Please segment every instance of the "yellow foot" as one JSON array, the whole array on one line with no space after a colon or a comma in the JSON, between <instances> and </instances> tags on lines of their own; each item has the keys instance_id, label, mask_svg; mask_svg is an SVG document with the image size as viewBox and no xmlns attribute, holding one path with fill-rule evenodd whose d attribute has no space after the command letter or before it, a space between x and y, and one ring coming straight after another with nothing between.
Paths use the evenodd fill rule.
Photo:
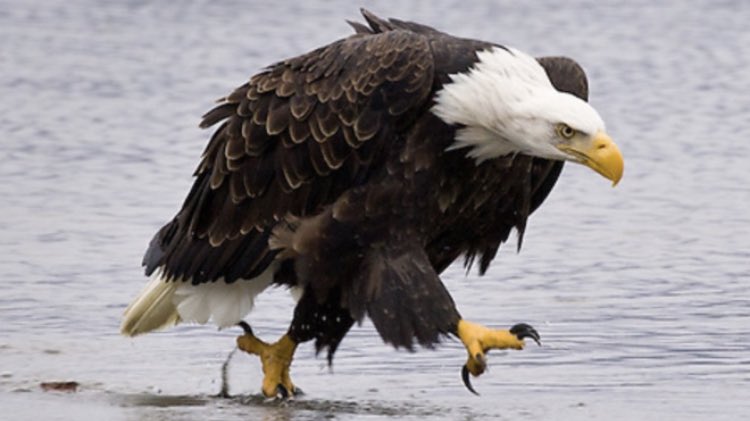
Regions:
<instances>
[{"instance_id":1,"label":"yellow foot","mask_svg":"<svg viewBox=\"0 0 750 421\"><path fill-rule=\"evenodd\" d=\"M287 335L282 336L278 341L272 344L268 344L254 336L251 330L246 329L246 333L237 338L237 344L240 349L251 354L259 356L261 360L264 377L262 388L263 394L267 397L274 397L287 398L300 393L295 387L292 382L289 373L290 367L297 344Z\"/></svg>"},{"instance_id":2,"label":"yellow foot","mask_svg":"<svg viewBox=\"0 0 750 421\"><path fill-rule=\"evenodd\" d=\"M493 330L481 325L464 320L460 320L458 324L457 333L466 348L469 355L468 360L462 369L462 378L465 385L472 393L478 394L471 385L469 374L476 377L480 375L485 371L487 366L485 354L494 349L524 349L524 338L531 338L540 346L540 337L534 328L527 324L517 324L508 330Z\"/></svg>"}]
</instances>

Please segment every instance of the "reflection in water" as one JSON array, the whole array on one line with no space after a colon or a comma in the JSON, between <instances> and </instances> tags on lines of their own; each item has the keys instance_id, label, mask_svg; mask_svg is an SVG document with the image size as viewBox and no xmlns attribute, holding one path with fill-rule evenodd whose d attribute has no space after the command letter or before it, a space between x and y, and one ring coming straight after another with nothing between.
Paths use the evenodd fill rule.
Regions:
<instances>
[{"instance_id":1,"label":"reflection in water","mask_svg":"<svg viewBox=\"0 0 750 421\"><path fill-rule=\"evenodd\" d=\"M211 396L166 395L142 394L119 395L114 393L107 398L110 404L124 408L151 408L170 409L174 412L180 412L187 407L212 407L223 411L240 412L244 410L264 420L302 420L328 418L339 416L344 418L348 416L365 415L387 418L398 417L425 417L446 416L453 409L436 406L429 408L424 408L406 403L395 404L386 402L370 401L343 401L319 399L312 400L300 399L285 401L265 398L262 394L250 395L240 397L222 398Z\"/></svg>"},{"instance_id":2,"label":"reflection in water","mask_svg":"<svg viewBox=\"0 0 750 421\"><path fill-rule=\"evenodd\" d=\"M135 394L131 395L125 395L117 396L112 400L117 404L128 407L132 406L137 407L144 407L148 406L159 407L173 407L196 406L204 406L210 403L211 399L207 397L193 396L159 395L148 394Z\"/></svg>"},{"instance_id":3,"label":"reflection in water","mask_svg":"<svg viewBox=\"0 0 750 421\"><path fill-rule=\"evenodd\" d=\"M259 363L239 354L231 365L230 392L246 398L219 399L221 366L239 331L190 326L129 341L117 334L120 314L145 281L138 265L150 236L176 211L209 134L195 128L200 116L219 98L266 64L329 42L351 31L343 19L357 19L357 7L345 0L265 3L188 1L173 4L132 1L5 0L0 10L0 36L3 40L0 113L0 280L0 408L11 419L389 419L634 419L735 420L750 412L750 299L749 295L750 223L747 161L750 153L748 114L750 107L750 33L746 22L750 5L742 2L678 1L587 2L519 2L508 4L482 0L460 5L451 0L426 2L364 1L375 13L419 20L456 34L508 44L538 55L564 54L578 59L590 75L591 99L629 162L626 174L616 191L578 166L568 166L545 205L530 219L521 254L503 248L485 278L453 266L442 276L465 317L503 329L523 320L539 328L545 346L489 355L491 371L475 381L480 399L465 392L458 373L466 357L460 343L448 341L436 351L397 352L383 345L369 323L356 327L342 343L332 372L308 345L300 348L293 368L295 379L309 395L287 405L258 399ZM250 321L261 338L278 338L291 318L292 304L285 291L272 290L260 297ZM77 393L43 393L40 382L76 381Z\"/></svg>"}]
</instances>

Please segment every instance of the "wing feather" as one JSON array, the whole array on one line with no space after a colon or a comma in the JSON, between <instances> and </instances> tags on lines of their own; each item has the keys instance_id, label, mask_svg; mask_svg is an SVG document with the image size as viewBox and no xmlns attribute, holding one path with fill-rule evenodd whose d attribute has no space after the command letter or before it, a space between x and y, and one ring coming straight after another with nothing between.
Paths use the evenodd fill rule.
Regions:
<instances>
[{"instance_id":1,"label":"wing feather","mask_svg":"<svg viewBox=\"0 0 750 421\"><path fill-rule=\"evenodd\" d=\"M288 215L311 215L319 212L348 189L365 182L370 176L382 170L383 158L401 125L423 111L433 88L434 64L428 41L424 36L408 31L390 31L377 34L357 34L301 56L272 65L229 94L213 109L204 115L201 127L219 125L206 148L196 171L195 184L178 215L157 234L144 262L148 273L162 266L166 276L202 283L224 277L227 282L262 271L270 262L275 252L268 250L267 242L270 231L279 220Z\"/></svg>"}]
</instances>

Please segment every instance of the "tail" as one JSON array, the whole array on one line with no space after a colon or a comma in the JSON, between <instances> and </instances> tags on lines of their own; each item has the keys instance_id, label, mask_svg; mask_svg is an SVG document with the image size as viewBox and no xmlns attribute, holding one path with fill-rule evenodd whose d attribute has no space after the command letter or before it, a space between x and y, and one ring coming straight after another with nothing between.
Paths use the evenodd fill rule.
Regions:
<instances>
[{"instance_id":1,"label":"tail","mask_svg":"<svg viewBox=\"0 0 750 421\"><path fill-rule=\"evenodd\" d=\"M174 326L182 320L173 301L173 296L179 282L164 280L158 273L147 285L125 311L120 331L124 336L134 336L156 330Z\"/></svg>"}]
</instances>

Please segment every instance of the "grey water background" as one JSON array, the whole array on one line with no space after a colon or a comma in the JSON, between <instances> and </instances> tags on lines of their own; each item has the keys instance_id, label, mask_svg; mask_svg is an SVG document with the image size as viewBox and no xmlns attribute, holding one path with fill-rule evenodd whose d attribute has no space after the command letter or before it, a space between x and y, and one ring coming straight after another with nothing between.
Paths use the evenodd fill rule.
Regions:
<instances>
[{"instance_id":1,"label":"grey water background","mask_svg":"<svg viewBox=\"0 0 750 421\"><path fill-rule=\"evenodd\" d=\"M336 1L274 2L193 0L189 1L0 0L0 419L222 419L310 420L317 419L473 419L738 420L750 416L750 73L750 3L742 1L423 1ZM192 325L129 340L118 335L119 315L145 282L139 260L152 234L176 212L191 183L191 175L210 133L196 128L200 116L218 99L265 65L327 43L350 33L344 19L359 20L358 7L364 5L380 15L419 21L458 35L508 44L536 55L565 55L576 58L589 72L592 104L601 112L627 160L624 179L616 189L588 169L568 164L549 199L531 219L520 255L506 245L484 278L455 264L442 276L465 317L502 328L524 320L540 330L544 346L490 354L490 371L474 382L482 397L465 392L458 375L466 356L459 342L447 342L437 350L398 352L382 344L369 322L353 329L339 350L332 373L307 343L300 348L291 373L307 396L288 404L264 402L257 396L261 379L258 362L239 355L230 366L230 390L239 398L217 400L220 366L239 332ZM294 307L285 290L271 290L260 297L249 319L259 335L270 340L284 332ZM40 381L71 380L81 384L78 394L42 393Z\"/></svg>"}]
</instances>

